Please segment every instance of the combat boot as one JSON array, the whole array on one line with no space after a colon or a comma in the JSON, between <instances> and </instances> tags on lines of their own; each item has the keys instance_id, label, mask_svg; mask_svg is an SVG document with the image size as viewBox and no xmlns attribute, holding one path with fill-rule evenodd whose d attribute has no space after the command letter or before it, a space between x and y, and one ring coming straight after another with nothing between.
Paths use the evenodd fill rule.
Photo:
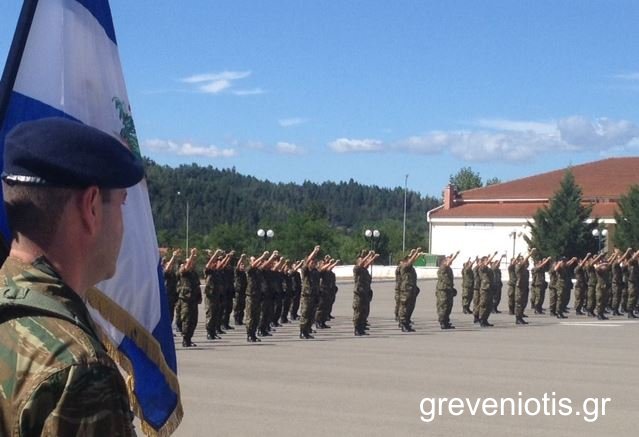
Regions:
<instances>
[{"instance_id":1,"label":"combat boot","mask_svg":"<svg viewBox=\"0 0 639 437\"><path fill-rule=\"evenodd\" d=\"M480 323L480 320L478 316L474 316L473 324L474 323Z\"/></svg>"},{"instance_id":2,"label":"combat boot","mask_svg":"<svg viewBox=\"0 0 639 437\"><path fill-rule=\"evenodd\" d=\"M591 310L588 311L587 312L587 316L589 317L593 317L593 318L597 316L593 313L595 312Z\"/></svg>"},{"instance_id":3,"label":"combat boot","mask_svg":"<svg viewBox=\"0 0 639 437\"><path fill-rule=\"evenodd\" d=\"M404 332L415 332L415 331L408 323L404 323L402 324L401 325L401 331Z\"/></svg>"},{"instance_id":4,"label":"combat boot","mask_svg":"<svg viewBox=\"0 0 639 437\"><path fill-rule=\"evenodd\" d=\"M604 314L599 314L598 316L597 314L597 319L600 320L608 320L608 316L607 318Z\"/></svg>"},{"instance_id":5,"label":"combat boot","mask_svg":"<svg viewBox=\"0 0 639 437\"><path fill-rule=\"evenodd\" d=\"M586 315L580 310L582 309L576 309L575 314L576 315Z\"/></svg>"},{"instance_id":6,"label":"combat boot","mask_svg":"<svg viewBox=\"0 0 639 437\"><path fill-rule=\"evenodd\" d=\"M520 317L517 317L516 320L516 324L519 325L524 325L529 323L527 322L522 318Z\"/></svg>"},{"instance_id":7,"label":"combat boot","mask_svg":"<svg viewBox=\"0 0 639 437\"><path fill-rule=\"evenodd\" d=\"M637 318L637 317L634 313L634 311L628 311L627 316L629 318Z\"/></svg>"},{"instance_id":8,"label":"combat boot","mask_svg":"<svg viewBox=\"0 0 639 437\"><path fill-rule=\"evenodd\" d=\"M622 314L618 311L620 310L617 309L613 310L612 315L617 316L621 316Z\"/></svg>"},{"instance_id":9,"label":"combat boot","mask_svg":"<svg viewBox=\"0 0 639 437\"><path fill-rule=\"evenodd\" d=\"M290 322L289 321L285 316L282 316L280 319L280 323L282 324L286 324Z\"/></svg>"},{"instance_id":10,"label":"combat boot","mask_svg":"<svg viewBox=\"0 0 639 437\"><path fill-rule=\"evenodd\" d=\"M482 319L481 321L480 319L480 327L484 328L485 327L493 327L494 325L490 323L486 320Z\"/></svg>"},{"instance_id":11,"label":"combat boot","mask_svg":"<svg viewBox=\"0 0 639 437\"><path fill-rule=\"evenodd\" d=\"M556 317L559 319L565 319L568 317L564 315L563 312L558 312L560 313L557 313Z\"/></svg>"}]
</instances>

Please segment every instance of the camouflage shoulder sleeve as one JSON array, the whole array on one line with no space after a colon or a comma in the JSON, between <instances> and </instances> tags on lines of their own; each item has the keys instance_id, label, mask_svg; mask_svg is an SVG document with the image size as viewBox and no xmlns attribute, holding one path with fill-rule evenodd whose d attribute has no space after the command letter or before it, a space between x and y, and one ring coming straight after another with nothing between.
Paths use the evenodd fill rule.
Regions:
<instances>
[{"instance_id":1,"label":"camouflage shoulder sleeve","mask_svg":"<svg viewBox=\"0 0 639 437\"><path fill-rule=\"evenodd\" d=\"M135 435L133 428L127 389L117 367L97 341L89 336L79 327L67 321L51 317L33 316L14 319L0 325L0 383L0 410L4 429L0 426L0 433L15 436L46 435L102 435L125 436Z\"/></svg>"}]
</instances>

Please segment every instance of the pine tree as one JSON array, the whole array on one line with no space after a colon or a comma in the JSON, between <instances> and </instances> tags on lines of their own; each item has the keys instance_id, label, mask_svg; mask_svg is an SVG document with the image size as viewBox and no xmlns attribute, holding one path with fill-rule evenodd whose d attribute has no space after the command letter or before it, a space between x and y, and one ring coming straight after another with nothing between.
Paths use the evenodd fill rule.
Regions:
<instances>
[{"instance_id":1,"label":"pine tree","mask_svg":"<svg viewBox=\"0 0 639 437\"><path fill-rule=\"evenodd\" d=\"M563 256L568 257L583 257L589 252L595 253L598 244L591 231L598 227L598 219L588 223L592 209L592 205L585 206L582 202L582 189L576 184L574 176L571 171L567 170L558 189L550 200L549 205L537 210L533 218L533 222L528 223L531 229L531 237L524 237L530 247L537 247L536 257L541 258L548 256L557 257Z\"/></svg>"},{"instance_id":2,"label":"pine tree","mask_svg":"<svg viewBox=\"0 0 639 437\"><path fill-rule=\"evenodd\" d=\"M615 246L623 250L629 247L635 248L639 248L639 185L632 186L627 194L620 197L618 204L618 209L615 213L616 228L614 236Z\"/></svg>"}]
</instances>

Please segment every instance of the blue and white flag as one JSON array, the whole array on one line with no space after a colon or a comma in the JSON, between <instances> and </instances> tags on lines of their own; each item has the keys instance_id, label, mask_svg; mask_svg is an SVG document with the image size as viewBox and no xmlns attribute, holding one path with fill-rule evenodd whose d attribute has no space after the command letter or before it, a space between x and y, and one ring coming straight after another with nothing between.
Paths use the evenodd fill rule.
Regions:
<instances>
[{"instance_id":1,"label":"blue and white flag","mask_svg":"<svg viewBox=\"0 0 639 437\"><path fill-rule=\"evenodd\" d=\"M140 154L122 71L110 8L107 0L41 0L25 2L3 78L5 108L0 108L0 148L4 147L5 136L14 126L23 121L52 116L66 117L92 126L119 138L136 154ZM107 348L112 356L128 374L127 382L134 411L141 421L143 431L150 435L168 435L176 428L183 416L176 370L176 356L154 225L146 182L144 181L129 189L124 214L125 232L115 277L99 284L88 295L89 309L108 340ZM3 210L0 222L6 241L10 241Z\"/></svg>"}]
</instances>

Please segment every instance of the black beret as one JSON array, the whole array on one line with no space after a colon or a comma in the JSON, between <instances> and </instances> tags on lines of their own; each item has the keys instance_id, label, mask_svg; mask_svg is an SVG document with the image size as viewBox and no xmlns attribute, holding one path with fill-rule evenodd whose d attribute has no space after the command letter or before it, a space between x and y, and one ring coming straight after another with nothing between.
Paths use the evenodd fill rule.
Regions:
<instances>
[{"instance_id":1,"label":"black beret","mask_svg":"<svg viewBox=\"0 0 639 437\"><path fill-rule=\"evenodd\" d=\"M144 172L141 160L135 155L116 138L102 131L75 121L54 117L20 123L9 132L5 140L2 180L10 184L28 184L61 187L71 187L84 188L90 186L97 186L101 188L125 188L135 185L142 179Z\"/></svg>"}]
</instances>

